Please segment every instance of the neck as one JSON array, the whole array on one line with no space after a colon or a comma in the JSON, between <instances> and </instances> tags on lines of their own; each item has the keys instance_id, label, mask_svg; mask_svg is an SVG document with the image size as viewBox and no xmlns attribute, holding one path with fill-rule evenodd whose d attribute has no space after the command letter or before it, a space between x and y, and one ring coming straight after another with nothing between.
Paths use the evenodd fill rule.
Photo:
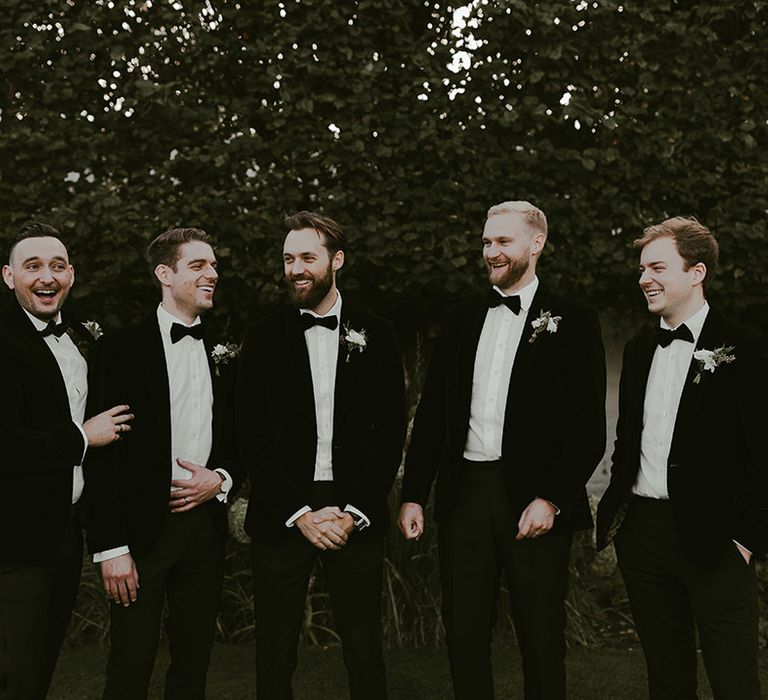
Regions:
<instances>
[{"instance_id":1,"label":"neck","mask_svg":"<svg viewBox=\"0 0 768 700\"><path fill-rule=\"evenodd\" d=\"M326 296L324 297L322 301L310 310L319 316L323 316L329 312L336 302L338 294L335 285L333 285Z\"/></svg>"},{"instance_id":2,"label":"neck","mask_svg":"<svg viewBox=\"0 0 768 700\"><path fill-rule=\"evenodd\" d=\"M665 322L672 328L676 328L681 324L688 320L702 309L705 303L705 298L703 297L698 297L682 308L674 311L668 315L662 315Z\"/></svg>"},{"instance_id":3,"label":"neck","mask_svg":"<svg viewBox=\"0 0 768 700\"><path fill-rule=\"evenodd\" d=\"M193 313L188 310L183 309L179 307L170 300L164 299L162 302L162 306L167 312L186 324L190 325L194 322L198 315L197 313Z\"/></svg>"},{"instance_id":4,"label":"neck","mask_svg":"<svg viewBox=\"0 0 768 700\"><path fill-rule=\"evenodd\" d=\"M531 283L532 283L535 278L535 266L533 269L529 268L525 275L518 280L515 284L507 287L499 287L505 294L509 296L517 293Z\"/></svg>"}]
</instances>

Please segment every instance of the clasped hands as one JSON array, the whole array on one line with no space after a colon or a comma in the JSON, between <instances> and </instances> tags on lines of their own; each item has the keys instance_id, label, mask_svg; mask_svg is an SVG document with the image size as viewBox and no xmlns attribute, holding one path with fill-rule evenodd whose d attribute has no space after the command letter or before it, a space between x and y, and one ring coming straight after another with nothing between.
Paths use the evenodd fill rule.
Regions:
<instances>
[{"instance_id":1,"label":"clasped hands","mask_svg":"<svg viewBox=\"0 0 768 700\"><path fill-rule=\"evenodd\" d=\"M341 511L337 506L327 506L315 511L308 511L297 518L294 524L311 544L321 550L340 550L346 543L355 526L355 521L350 513Z\"/></svg>"}]
</instances>

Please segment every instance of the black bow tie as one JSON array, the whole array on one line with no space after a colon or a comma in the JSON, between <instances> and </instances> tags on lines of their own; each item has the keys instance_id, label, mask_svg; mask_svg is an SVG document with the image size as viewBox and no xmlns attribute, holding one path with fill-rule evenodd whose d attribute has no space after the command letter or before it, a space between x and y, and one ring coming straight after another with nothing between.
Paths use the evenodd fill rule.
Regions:
<instances>
[{"instance_id":1,"label":"black bow tie","mask_svg":"<svg viewBox=\"0 0 768 700\"><path fill-rule=\"evenodd\" d=\"M691 331L684 323L673 331L659 327L656 330L656 335L657 343L662 347L666 347L670 345L673 340L677 339L693 343L694 339Z\"/></svg>"},{"instance_id":2,"label":"black bow tie","mask_svg":"<svg viewBox=\"0 0 768 700\"><path fill-rule=\"evenodd\" d=\"M506 305L515 315L519 315L521 308L521 301L519 295L509 296L504 296L500 294L495 290L491 289L488 295L488 307L495 308L502 304Z\"/></svg>"},{"instance_id":3,"label":"black bow tie","mask_svg":"<svg viewBox=\"0 0 768 700\"><path fill-rule=\"evenodd\" d=\"M305 331L314 326L321 326L333 331L338 327L338 317L335 315L324 317L318 317L306 312L301 314L301 318L300 318L302 326Z\"/></svg>"},{"instance_id":4,"label":"black bow tie","mask_svg":"<svg viewBox=\"0 0 768 700\"><path fill-rule=\"evenodd\" d=\"M170 333L172 344L174 344L186 336L199 340L203 339L203 324L197 324L193 326L187 326L173 322Z\"/></svg>"},{"instance_id":5,"label":"black bow tie","mask_svg":"<svg viewBox=\"0 0 768 700\"><path fill-rule=\"evenodd\" d=\"M41 336L45 337L49 335L53 335L57 338L60 338L66 331L69 326L68 322L63 321L57 325L53 320L49 320L49 321L45 328L40 331Z\"/></svg>"}]
</instances>

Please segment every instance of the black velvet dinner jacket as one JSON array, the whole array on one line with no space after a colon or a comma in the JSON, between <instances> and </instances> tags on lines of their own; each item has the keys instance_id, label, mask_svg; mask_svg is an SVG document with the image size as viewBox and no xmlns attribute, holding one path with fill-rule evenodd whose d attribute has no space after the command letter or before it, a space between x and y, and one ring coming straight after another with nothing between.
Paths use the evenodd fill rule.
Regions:
<instances>
[{"instance_id":1,"label":"black velvet dinner jacket","mask_svg":"<svg viewBox=\"0 0 768 700\"><path fill-rule=\"evenodd\" d=\"M81 462L85 445L83 435L72 420L65 383L55 357L20 305L13 299L0 314L0 385L3 391L0 406L0 442L3 452L0 462L0 475L3 479L2 504L0 508L0 564L41 564L54 558L66 532L71 510L73 468ZM75 343L80 347L93 343L91 335L80 323L72 322ZM63 320L72 320L62 311Z\"/></svg>"},{"instance_id":2,"label":"black velvet dinner jacket","mask_svg":"<svg viewBox=\"0 0 768 700\"><path fill-rule=\"evenodd\" d=\"M102 337L96 345L90 375L89 414L95 414L115 405L127 404L134 415L132 431L125 433L121 440L88 454L85 464L86 486L88 498L88 545L91 553L128 545L132 553L140 555L151 549L162 529L165 518L170 514L169 505L171 473L171 422L168 371L156 310L140 323ZM242 479L234 443L234 367L232 363L218 366L218 373L210 355L215 344L205 333L204 340L213 390L213 443L207 467L226 469L235 482L232 493ZM215 498L198 507L212 508L223 532L226 527L226 507Z\"/></svg>"},{"instance_id":3,"label":"black velvet dinner jacket","mask_svg":"<svg viewBox=\"0 0 768 700\"><path fill-rule=\"evenodd\" d=\"M703 371L698 383L693 381L699 370L699 363L692 359L679 404L667 466L667 483L682 548L689 560L702 566L714 566L731 540L735 540L757 555L764 553L768 536L768 364L765 336L727 319L710 308L695 349L709 349L732 346L735 361L718 366L714 372ZM655 329L649 329L631 340L625 347L620 385L619 414L610 485L598 506L597 548L605 547L620 528L640 466L640 449L646 386L656 346Z\"/></svg>"},{"instance_id":4,"label":"black velvet dinner jacket","mask_svg":"<svg viewBox=\"0 0 768 700\"><path fill-rule=\"evenodd\" d=\"M238 440L242 460L251 479L251 494L245 529L253 538L287 536L291 531L284 523L297 511L310 503L314 480L317 433L313 387L307 347L298 309L286 307L256 323L244 340L237 391ZM404 377L394 328L388 321L344 303L341 312L340 345L336 370L333 425L332 467L339 503L329 504L344 508L348 503L363 512L371 521L369 532L384 532L388 519L386 501L401 460L406 424ZM349 350L341 343L345 328L366 332L366 345L363 351Z\"/></svg>"},{"instance_id":5,"label":"black velvet dinner jacket","mask_svg":"<svg viewBox=\"0 0 768 700\"><path fill-rule=\"evenodd\" d=\"M555 520L554 530L586 529L593 525L584 486L605 453L605 357L597 314L581 304L550 293L540 284L529 309L510 378L502 441L502 460L509 501L518 514L536 497L547 499L562 510ZM405 467L402 501L426 504L436 475L435 518L439 523L449 515L455 497L469 425L475 355L488 308L487 295L462 303L449 311L436 344L417 413ZM544 330L531 342L534 320L546 311L561 318L555 333Z\"/></svg>"}]
</instances>

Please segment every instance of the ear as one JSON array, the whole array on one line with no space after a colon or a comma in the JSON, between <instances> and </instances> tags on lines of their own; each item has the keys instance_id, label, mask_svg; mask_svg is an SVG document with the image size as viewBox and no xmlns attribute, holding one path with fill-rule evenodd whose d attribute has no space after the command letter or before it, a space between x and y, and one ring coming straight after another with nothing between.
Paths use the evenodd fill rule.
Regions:
<instances>
[{"instance_id":1,"label":"ear","mask_svg":"<svg viewBox=\"0 0 768 700\"><path fill-rule=\"evenodd\" d=\"M75 273L74 269L72 265L69 265L68 267L71 275L71 280L70 287L74 285L75 279Z\"/></svg>"},{"instance_id":2,"label":"ear","mask_svg":"<svg viewBox=\"0 0 768 700\"><path fill-rule=\"evenodd\" d=\"M337 251L334 256L332 260L332 268L334 272L339 270L343 265L345 260L343 251Z\"/></svg>"},{"instance_id":3,"label":"ear","mask_svg":"<svg viewBox=\"0 0 768 700\"><path fill-rule=\"evenodd\" d=\"M532 238L531 247L531 256L539 255L542 251L545 245L547 237L545 233L541 232L536 232Z\"/></svg>"},{"instance_id":4,"label":"ear","mask_svg":"<svg viewBox=\"0 0 768 700\"><path fill-rule=\"evenodd\" d=\"M167 265L160 263L162 264L158 264L154 270L154 274L162 286L166 287L170 286L170 277L171 269Z\"/></svg>"},{"instance_id":5,"label":"ear","mask_svg":"<svg viewBox=\"0 0 768 700\"><path fill-rule=\"evenodd\" d=\"M692 286L702 284L707 274L707 269L705 263L699 262L689 268L689 272L693 274Z\"/></svg>"},{"instance_id":6,"label":"ear","mask_svg":"<svg viewBox=\"0 0 768 700\"><path fill-rule=\"evenodd\" d=\"M14 289L13 273L9 265L4 265L2 269L2 273L3 279L7 287L12 290Z\"/></svg>"}]
</instances>

